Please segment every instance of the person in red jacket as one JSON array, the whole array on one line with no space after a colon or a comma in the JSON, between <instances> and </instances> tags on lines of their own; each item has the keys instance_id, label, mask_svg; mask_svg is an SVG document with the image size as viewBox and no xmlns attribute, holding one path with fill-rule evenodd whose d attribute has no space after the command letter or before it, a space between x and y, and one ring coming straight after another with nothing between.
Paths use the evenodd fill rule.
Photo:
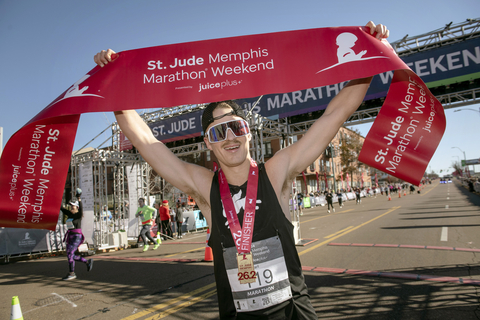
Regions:
<instances>
[{"instance_id":1,"label":"person in red jacket","mask_svg":"<svg viewBox=\"0 0 480 320\"><path fill-rule=\"evenodd\" d=\"M159 209L159 214L161 222L163 233L164 234L171 238L173 237L173 235L170 222L171 217L170 216L170 210L168 200L162 200L162 205Z\"/></svg>"}]
</instances>

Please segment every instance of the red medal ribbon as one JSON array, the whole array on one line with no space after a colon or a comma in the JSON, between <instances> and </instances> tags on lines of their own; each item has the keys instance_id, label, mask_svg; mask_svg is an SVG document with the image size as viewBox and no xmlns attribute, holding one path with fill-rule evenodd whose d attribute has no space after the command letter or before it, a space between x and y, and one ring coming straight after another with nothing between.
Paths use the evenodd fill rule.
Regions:
<instances>
[{"instance_id":1,"label":"red medal ribbon","mask_svg":"<svg viewBox=\"0 0 480 320\"><path fill-rule=\"evenodd\" d=\"M232 198L226 177L221 168L218 177L220 188L220 193L222 201L232 236L239 254L243 254L251 252L251 246L253 233L258 185L258 167L255 161L251 159L245 202L243 224L243 228L241 228L239 222L236 210Z\"/></svg>"}]
</instances>

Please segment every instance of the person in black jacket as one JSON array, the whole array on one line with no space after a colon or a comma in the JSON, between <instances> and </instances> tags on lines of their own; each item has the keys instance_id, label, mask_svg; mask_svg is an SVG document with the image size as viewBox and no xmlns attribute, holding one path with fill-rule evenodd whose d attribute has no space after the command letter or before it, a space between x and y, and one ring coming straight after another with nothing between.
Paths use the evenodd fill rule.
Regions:
<instances>
[{"instance_id":1,"label":"person in black jacket","mask_svg":"<svg viewBox=\"0 0 480 320\"><path fill-rule=\"evenodd\" d=\"M66 223L68 230L65 236L64 240L66 243L66 248L69 266L69 273L62 280L72 280L76 278L74 270L75 268L75 261L81 261L87 265L87 271L91 271L93 264L93 259L86 260L85 258L75 255L75 253L79 246L85 240L81 228L81 223L83 216L83 206L81 200L81 189L77 189L76 198L77 196L78 201L70 201L71 210L61 208L62 213L67 217Z\"/></svg>"},{"instance_id":2,"label":"person in black jacket","mask_svg":"<svg viewBox=\"0 0 480 320\"><path fill-rule=\"evenodd\" d=\"M339 206L341 209L343 206L343 197L342 193L340 189L337 189L337 194Z\"/></svg>"},{"instance_id":3,"label":"person in black jacket","mask_svg":"<svg viewBox=\"0 0 480 320\"><path fill-rule=\"evenodd\" d=\"M333 205L333 195L331 191L332 190L327 189L325 192L325 196L327 203L327 212L330 213L330 206L332 209L334 213L335 211L335 209Z\"/></svg>"}]
</instances>

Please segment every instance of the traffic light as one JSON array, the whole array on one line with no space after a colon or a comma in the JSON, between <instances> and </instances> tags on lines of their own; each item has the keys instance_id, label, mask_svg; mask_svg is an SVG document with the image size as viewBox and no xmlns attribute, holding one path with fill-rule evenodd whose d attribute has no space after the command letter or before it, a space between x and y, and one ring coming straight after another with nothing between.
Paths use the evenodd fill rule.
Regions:
<instances>
[{"instance_id":1,"label":"traffic light","mask_svg":"<svg viewBox=\"0 0 480 320\"><path fill-rule=\"evenodd\" d=\"M336 156L335 154L335 150L333 146L333 145L330 144L325 150L325 157L329 159Z\"/></svg>"}]
</instances>

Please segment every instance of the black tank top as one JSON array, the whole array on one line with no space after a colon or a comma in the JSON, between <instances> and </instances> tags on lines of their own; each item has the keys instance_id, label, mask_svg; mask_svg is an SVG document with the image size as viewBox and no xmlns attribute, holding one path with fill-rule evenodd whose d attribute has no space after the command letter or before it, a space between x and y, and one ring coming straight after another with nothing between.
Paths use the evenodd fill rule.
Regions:
<instances>
[{"instance_id":1,"label":"black tank top","mask_svg":"<svg viewBox=\"0 0 480 320\"><path fill-rule=\"evenodd\" d=\"M268 308L249 312L236 312L239 307L234 304L234 299L228 278L223 254L235 247L223 208L219 190L218 173L214 174L210 195L212 222L209 245L212 249L214 258L214 267L220 316L221 319L252 319L260 317L264 319L318 319L311 304L301 267L300 260L294 244L293 225L285 216L270 182L263 164L259 164L259 177L257 197L257 205L252 242L262 242L266 239L279 239L283 253L288 274L292 298ZM233 201L237 210L239 222L243 223L243 216L247 182L241 186L235 186L229 185Z\"/></svg>"}]
</instances>

